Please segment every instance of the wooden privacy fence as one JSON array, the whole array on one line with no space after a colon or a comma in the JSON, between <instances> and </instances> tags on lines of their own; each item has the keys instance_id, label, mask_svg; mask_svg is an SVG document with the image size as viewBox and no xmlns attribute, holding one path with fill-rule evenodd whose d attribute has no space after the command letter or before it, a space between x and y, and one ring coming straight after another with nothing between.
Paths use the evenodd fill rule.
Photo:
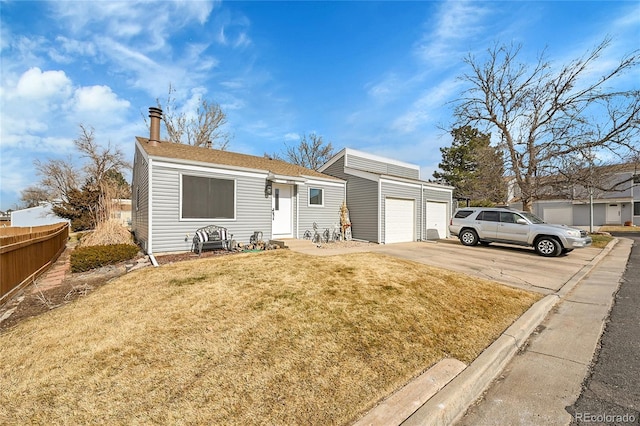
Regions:
<instances>
[{"instance_id":1,"label":"wooden privacy fence","mask_svg":"<svg viewBox=\"0 0 640 426\"><path fill-rule=\"evenodd\" d=\"M12 227L0 228L0 305L5 302L22 287L33 280L55 261L64 250L69 236L69 223L60 223L59 224L29 227Z\"/></svg>"}]
</instances>

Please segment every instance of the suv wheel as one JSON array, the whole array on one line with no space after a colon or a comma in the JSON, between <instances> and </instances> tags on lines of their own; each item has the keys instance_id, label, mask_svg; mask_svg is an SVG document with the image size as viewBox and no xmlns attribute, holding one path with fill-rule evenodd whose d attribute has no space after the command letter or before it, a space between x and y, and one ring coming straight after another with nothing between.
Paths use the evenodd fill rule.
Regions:
<instances>
[{"instance_id":1,"label":"suv wheel","mask_svg":"<svg viewBox=\"0 0 640 426\"><path fill-rule=\"evenodd\" d=\"M548 237L541 237L536 241L535 245L535 249L538 254L542 256L549 257L554 257L559 255L562 250L560 245L554 238Z\"/></svg>"},{"instance_id":2,"label":"suv wheel","mask_svg":"<svg viewBox=\"0 0 640 426\"><path fill-rule=\"evenodd\" d=\"M465 229L460 233L459 238L459 239L463 245L468 246L473 246L477 245L479 241L477 233L474 230L470 229Z\"/></svg>"}]
</instances>

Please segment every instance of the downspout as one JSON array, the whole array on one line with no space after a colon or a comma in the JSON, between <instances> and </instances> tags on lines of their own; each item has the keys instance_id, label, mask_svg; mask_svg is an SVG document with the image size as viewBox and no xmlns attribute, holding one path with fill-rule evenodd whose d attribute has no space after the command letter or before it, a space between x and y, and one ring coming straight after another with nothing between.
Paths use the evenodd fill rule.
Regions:
<instances>
[{"instance_id":1,"label":"downspout","mask_svg":"<svg viewBox=\"0 0 640 426\"><path fill-rule=\"evenodd\" d=\"M378 178L378 198L377 196L378 202L378 240L379 244L382 244L382 197L382 183L380 178ZM385 235L386 237L386 232Z\"/></svg>"},{"instance_id":2,"label":"downspout","mask_svg":"<svg viewBox=\"0 0 640 426\"><path fill-rule=\"evenodd\" d=\"M428 235L426 231L426 219L427 221L426 212L427 214L424 198L424 185L425 184L421 183L420 191L421 209L422 213L422 217L420 223L420 241L428 241Z\"/></svg>"},{"instance_id":3,"label":"downspout","mask_svg":"<svg viewBox=\"0 0 640 426\"><path fill-rule=\"evenodd\" d=\"M148 217L148 243L147 254L152 255L153 253L153 235L152 230L153 214L153 187L152 183L153 181L152 176L152 172L153 168L152 165L153 159L149 156L148 167L148 189L147 187L148 195L148 207L147 211Z\"/></svg>"}]
</instances>

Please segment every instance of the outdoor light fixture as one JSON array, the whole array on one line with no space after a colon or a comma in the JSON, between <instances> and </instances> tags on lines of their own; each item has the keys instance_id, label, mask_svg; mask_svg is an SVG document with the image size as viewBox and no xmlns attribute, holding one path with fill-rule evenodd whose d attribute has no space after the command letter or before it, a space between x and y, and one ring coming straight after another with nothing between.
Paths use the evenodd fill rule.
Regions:
<instances>
[{"instance_id":1,"label":"outdoor light fixture","mask_svg":"<svg viewBox=\"0 0 640 426\"><path fill-rule=\"evenodd\" d=\"M265 198L268 198L272 193L272 185L270 181L268 181L265 187Z\"/></svg>"}]
</instances>

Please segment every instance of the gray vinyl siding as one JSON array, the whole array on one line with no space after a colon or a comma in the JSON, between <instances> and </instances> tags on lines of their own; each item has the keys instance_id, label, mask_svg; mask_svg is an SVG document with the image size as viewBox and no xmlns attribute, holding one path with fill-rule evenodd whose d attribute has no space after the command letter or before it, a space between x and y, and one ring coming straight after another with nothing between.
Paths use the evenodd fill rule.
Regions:
<instances>
[{"instance_id":1,"label":"gray vinyl siding","mask_svg":"<svg viewBox=\"0 0 640 426\"><path fill-rule=\"evenodd\" d=\"M271 198L264 195L266 177L231 176L227 174L219 174L212 171L207 173L175 169L167 166L154 166L152 184L153 220L152 249L153 253L190 250L194 231L201 227L213 224L225 227L233 234L235 241L247 243L254 231L261 231L265 240L271 238ZM180 220L180 173L214 178L235 179L235 188L236 216L234 220Z\"/></svg>"},{"instance_id":2,"label":"gray vinyl siding","mask_svg":"<svg viewBox=\"0 0 640 426\"><path fill-rule=\"evenodd\" d=\"M298 238L302 238L307 229L313 234L313 222L317 223L318 227L318 232L322 233L328 227L332 233L334 226L340 226L340 208L345 198L345 186L330 186L312 183L298 188L299 204L299 217ZM323 188L323 206L310 206L309 201L308 192L309 188Z\"/></svg>"},{"instance_id":3,"label":"gray vinyl siding","mask_svg":"<svg viewBox=\"0 0 640 426\"><path fill-rule=\"evenodd\" d=\"M589 226L590 220L590 207L587 203L587 205L573 205L573 221L572 226ZM593 222L595 226L600 226L606 223L606 204L599 203L593 205Z\"/></svg>"},{"instance_id":4,"label":"gray vinyl siding","mask_svg":"<svg viewBox=\"0 0 640 426\"><path fill-rule=\"evenodd\" d=\"M345 157L343 156L322 171L324 173L347 181L346 188L346 200L349 211L349 216L351 225L352 238L379 243L378 228L378 213L379 209L378 200L378 182L347 174L344 170L345 166ZM302 233L305 231L301 228Z\"/></svg>"},{"instance_id":5,"label":"gray vinyl siding","mask_svg":"<svg viewBox=\"0 0 640 426\"><path fill-rule=\"evenodd\" d=\"M149 225L148 192L149 168L147 162L142 154L136 146L134 157L134 166L132 176L132 232L134 233L136 240L145 251L148 250L148 233Z\"/></svg>"},{"instance_id":6,"label":"gray vinyl siding","mask_svg":"<svg viewBox=\"0 0 640 426\"><path fill-rule=\"evenodd\" d=\"M400 165L392 164L365 158L351 154L347 154L346 166L351 168L383 175L388 175L413 179L419 179L419 170L413 168L403 167Z\"/></svg>"},{"instance_id":7,"label":"gray vinyl siding","mask_svg":"<svg viewBox=\"0 0 640 426\"><path fill-rule=\"evenodd\" d=\"M328 175L336 177L340 179L347 180L349 176L344 172L345 157L343 156L335 161L335 162L326 168L323 172Z\"/></svg>"},{"instance_id":8,"label":"gray vinyl siding","mask_svg":"<svg viewBox=\"0 0 640 426\"><path fill-rule=\"evenodd\" d=\"M350 216L352 237L356 239L380 243L378 232L379 207L378 198L378 182L369 180L354 176L349 176L347 182L346 198Z\"/></svg>"},{"instance_id":9,"label":"gray vinyl siding","mask_svg":"<svg viewBox=\"0 0 640 426\"><path fill-rule=\"evenodd\" d=\"M421 230L423 203L421 201L421 189L419 185L396 184L391 182L381 182L381 199L382 205L380 223L385 225L385 203L387 198L409 199L414 200L414 240L419 239ZM381 226L382 231L381 240L386 242L386 230L384 226Z\"/></svg>"}]
</instances>

